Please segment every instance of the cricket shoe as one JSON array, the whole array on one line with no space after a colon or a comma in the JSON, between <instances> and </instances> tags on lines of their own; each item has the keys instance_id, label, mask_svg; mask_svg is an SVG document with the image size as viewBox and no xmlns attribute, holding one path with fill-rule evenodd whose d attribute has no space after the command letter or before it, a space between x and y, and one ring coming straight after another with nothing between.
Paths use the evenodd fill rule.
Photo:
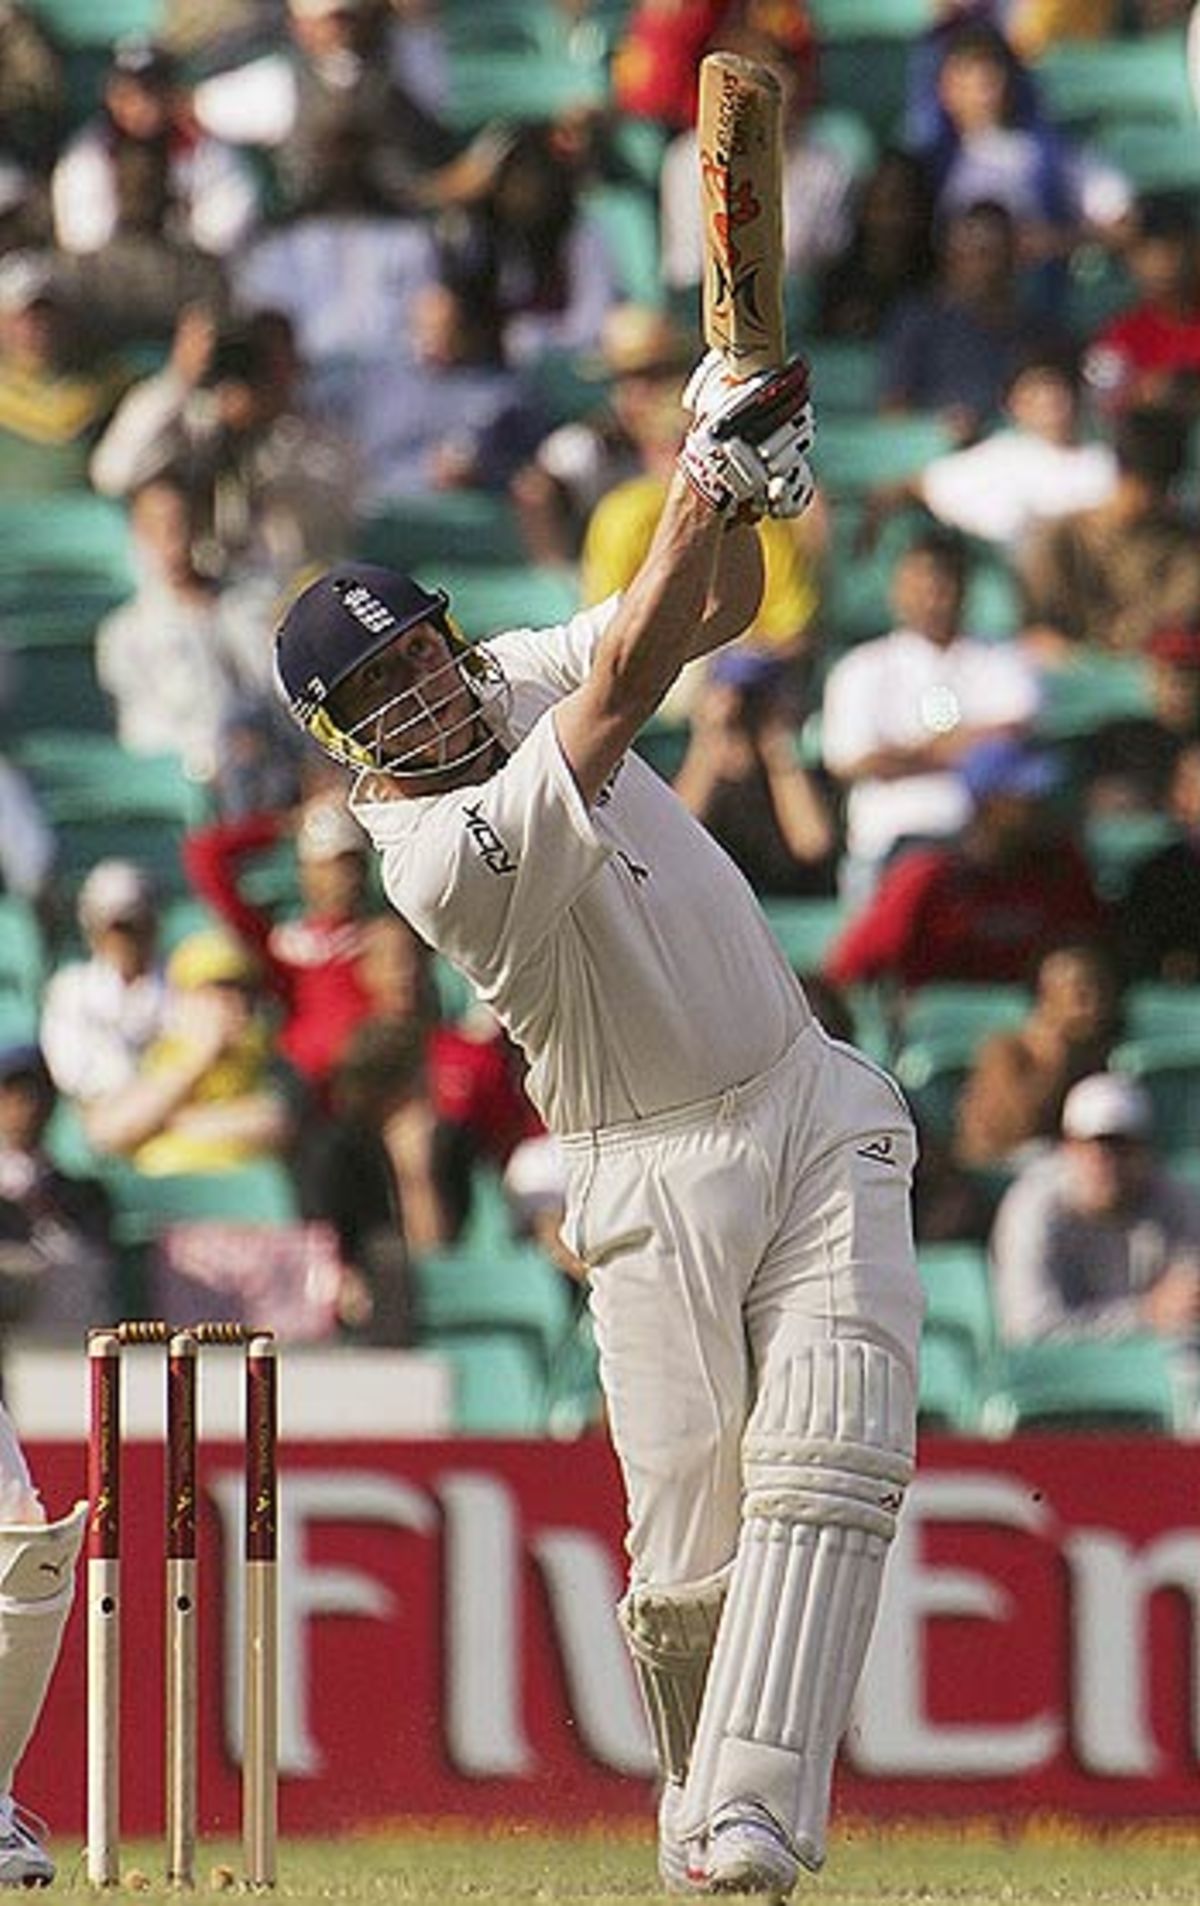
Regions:
<instances>
[{"instance_id":1,"label":"cricket shoe","mask_svg":"<svg viewBox=\"0 0 1200 1906\"><path fill-rule=\"evenodd\" d=\"M777 1900L789 1896L799 1875L800 1862L771 1813L755 1801L733 1803L719 1811L713 1820L706 1848L708 1891L715 1894L743 1893L768 1895Z\"/></svg>"},{"instance_id":2,"label":"cricket shoe","mask_svg":"<svg viewBox=\"0 0 1200 1906\"><path fill-rule=\"evenodd\" d=\"M684 1838L676 1822L684 1790L679 1782L667 1781L660 1799L658 1817L658 1872L665 1891L674 1894L706 1894L711 1891L701 1840Z\"/></svg>"},{"instance_id":3,"label":"cricket shoe","mask_svg":"<svg viewBox=\"0 0 1200 1906\"><path fill-rule=\"evenodd\" d=\"M24 1809L18 1807L10 1795L0 1795L0 1886L42 1886L50 1884L55 1878L55 1865L45 1850L41 1838L47 1831L45 1823Z\"/></svg>"}]
</instances>

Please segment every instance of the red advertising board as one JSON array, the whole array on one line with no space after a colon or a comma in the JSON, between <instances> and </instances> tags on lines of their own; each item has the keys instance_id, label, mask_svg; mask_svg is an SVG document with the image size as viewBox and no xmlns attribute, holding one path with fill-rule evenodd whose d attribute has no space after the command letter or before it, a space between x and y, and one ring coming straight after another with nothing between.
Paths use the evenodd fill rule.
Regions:
<instances>
[{"instance_id":1,"label":"red advertising board","mask_svg":"<svg viewBox=\"0 0 1200 1906\"><path fill-rule=\"evenodd\" d=\"M650 1750L612 1608L622 1588L620 1487L608 1446L599 1437L571 1443L290 1441L281 1454L281 1801L284 1832L334 1832L398 1821L464 1816L562 1824L607 1816L650 1817ZM1100 1817L1194 1813L1200 1752L1200 1448L1185 1443L1080 1436L983 1443L933 1440L923 1449L839 1783L843 1810L872 1815L1052 1811ZM155 1831L162 1822L162 1453L146 1442L128 1448L125 1490L123 1816L127 1833ZM202 1455L201 1808L206 1832L237 1826L240 1447L210 1446ZM83 1580L43 1725L22 1769L21 1794L63 1832L82 1828L84 1779ZM81 1488L82 1451L48 1443L29 1452L47 1500L57 1509Z\"/></svg>"}]
</instances>

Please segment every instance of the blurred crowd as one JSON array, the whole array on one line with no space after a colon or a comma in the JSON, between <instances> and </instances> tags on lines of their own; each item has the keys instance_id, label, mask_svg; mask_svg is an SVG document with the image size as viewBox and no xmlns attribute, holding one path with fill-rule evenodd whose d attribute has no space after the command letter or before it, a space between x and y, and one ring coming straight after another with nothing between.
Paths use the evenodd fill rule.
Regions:
<instances>
[{"instance_id":1,"label":"blurred crowd","mask_svg":"<svg viewBox=\"0 0 1200 1906\"><path fill-rule=\"evenodd\" d=\"M800 0L148 0L142 36L71 35L54 5L0 0L0 877L47 954L34 1015L0 1018L0 1327L50 1335L182 1293L212 1273L200 1236L145 1251L153 1182L277 1169L287 1190L270 1290L296 1289L296 1331L403 1344L420 1332L412 1263L469 1241L541 1242L578 1304L576 1270L555 1242L558 1166L502 1033L386 907L341 779L280 720L270 642L281 608L318 567L355 552L464 588L469 636L518 620L559 620L627 583L650 539L682 431L681 390L698 345L702 244L694 122L699 57L727 45L771 65L784 87L787 301L793 339L813 348L819 498L805 518L764 524L767 583L758 623L735 647L686 671L645 747L781 921L825 923L794 958L828 1027L899 1067L922 1125L918 1240L989 1245L1001 1328L1010 1339L1137 1328L1190 1337L1200 1320L1200 1032L1173 1040L1197 1078L1176 1125L1138 1066L1136 1001L1165 990L1200 1002L1200 129L1189 87L1187 0L931 0L924 28L839 42ZM87 500L119 510L127 586L86 631L89 675L116 758L173 760L194 802L172 869L148 851L73 858L50 758L29 733L83 722L69 695L50 720L30 692L45 573L21 569L21 526ZM1156 172L1094 115L1055 112L1071 51L1108 48L1175 62L1180 133L1197 155ZM984 1035L921 1031L919 1004L941 990L1013 1005ZM224 1252L249 1284L265 1276L261 1239ZM879 107L883 55L895 96Z\"/></svg>"}]
</instances>

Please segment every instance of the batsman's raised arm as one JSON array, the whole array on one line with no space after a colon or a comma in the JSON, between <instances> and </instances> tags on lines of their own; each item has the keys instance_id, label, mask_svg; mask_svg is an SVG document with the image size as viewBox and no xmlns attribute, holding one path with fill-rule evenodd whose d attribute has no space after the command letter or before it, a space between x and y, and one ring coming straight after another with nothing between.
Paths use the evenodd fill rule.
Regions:
<instances>
[{"instance_id":1,"label":"batsman's raised arm","mask_svg":"<svg viewBox=\"0 0 1200 1906\"><path fill-rule=\"evenodd\" d=\"M793 516L808 506L814 490L807 458L813 429L806 368L801 360L734 385L712 375L707 358L688 387L694 416L651 547L600 644L588 679L556 708L554 720L559 741L583 798L593 801L645 722L650 718L686 662L733 639L752 623L762 597L762 554L752 525L762 514Z\"/></svg>"}]
</instances>

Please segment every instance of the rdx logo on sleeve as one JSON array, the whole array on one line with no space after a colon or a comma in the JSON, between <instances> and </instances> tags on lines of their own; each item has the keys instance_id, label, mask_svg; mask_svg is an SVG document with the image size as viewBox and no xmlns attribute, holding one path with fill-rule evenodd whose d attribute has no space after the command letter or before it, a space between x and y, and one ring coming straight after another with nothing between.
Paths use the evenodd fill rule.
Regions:
<instances>
[{"instance_id":1,"label":"rdx logo on sleeve","mask_svg":"<svg viewBox=\"0 0 1200 1906\"><path fill-rule=\"evenodd\" d=\"M486 867L493 873L504 876L513 875L517 870L517 863L490 822L482 812L480 804L463 808L468 832L479 855Z\"/></svg>"}]
</instances>

